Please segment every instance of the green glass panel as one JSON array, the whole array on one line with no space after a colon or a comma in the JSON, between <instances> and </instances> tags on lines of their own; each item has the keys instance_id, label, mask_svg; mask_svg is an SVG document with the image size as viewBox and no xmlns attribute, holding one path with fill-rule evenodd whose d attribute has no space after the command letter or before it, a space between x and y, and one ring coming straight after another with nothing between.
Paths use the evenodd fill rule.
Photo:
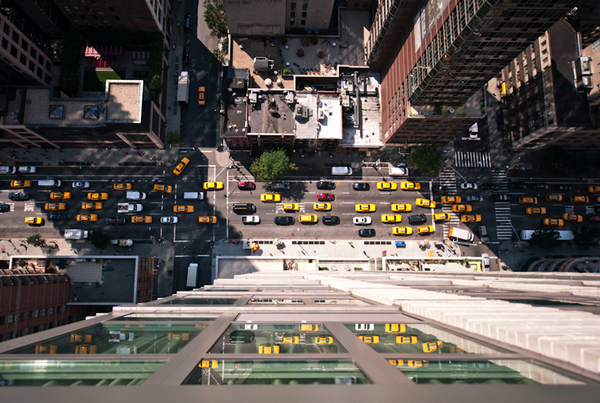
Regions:
<instances>
[{"instance_id":1,"label":"green glass panel","mask_svg":"<svg viewBox=\"0 0 600 403\"><path fill-rule=\"evenodd\" d=\"M156 323L148 324L137 323L125 324L117 322L108 322L104 324L94 325L83 329L11 351L5 354L140 354L175 354L205 328L208 324L160 324Z\"/></svg>"},{"instance_id":2,"label":"green glass panel","mask_svg":"<svg viewBox=\"0 0 600 403\"><path fill-rule=\"evenodd\" d=\"M479 342L472 339L430 324L408 324L394 323L386 324L357 323L344 325L353 332L376 351L380 353L412 353L445 354L467 353L482 354L509 352L500 348Z\"/></svg>"},{"instance_id":3,"label":"green glass panel","mask_svg":"<svg viewBox=\"0 0 600 403\"><path fill-rule=\"evenodd\" d=\"M553 385L566 384L578 384L591 383L590 381L579 376L535 361L519 360L449 361L435 360L397 360L393 359L388 361L414 382L420 384L549 384Z\"/></svg>"},{"instance_id":4,"label":"green glass panel","mask_svg":"<svg viewBox=\"0 0 600 403\"><path fill-rule=\"evenodd\" d=\"M140 384L163 365L167 361L161 360L144 361L138 360L108 360L104 361L98 360L67 361L63 360L0 360L0 386L81 386L85 385L96 386L134 386Z\"/></svg>"},{"instance_id":5,"label":"green glass panel","mask_svg":"<svg viewBox=\"0 0 600 403\"><path fill-rule=\"evenodd\" d=\"M337 341L322 324L307 323L299 324L246 324L231 324L220 338L213 346L209 352L214 353L237 354L317 354L346 353Z\"/></svg>"},{"instance_id":6,"label":"green glass panel","mask_svg":"<svg viewBox=\"0 0 600 403\"><path fill-rule=\"evenodd\" d=\"M246 360L218 360L206 359L201 362L184 383L190 385L249 385L282 384L290 385L297 384L369 384L370 382L352 360L318 360L284 361Z\"/></svg>"}]
</instances>

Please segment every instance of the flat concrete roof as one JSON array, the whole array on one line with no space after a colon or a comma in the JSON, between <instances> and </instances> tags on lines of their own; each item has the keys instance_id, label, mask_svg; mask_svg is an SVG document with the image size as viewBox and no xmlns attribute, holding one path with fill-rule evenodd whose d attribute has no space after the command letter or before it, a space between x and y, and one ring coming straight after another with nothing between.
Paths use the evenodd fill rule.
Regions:
<instances>
[{"instance_id":1,"label":"flat concrete roof","mask_svg":"<svg viewBox=\"0 0 600 403\"><path fill-rule=\"evenodd\" d=\"M263 92L257 93L257 102L251 105L250 111L248 132L255 134L294 134L294 113L290 105L285 101L285 94L281 93Z\"/></svg>"}]
</instances>

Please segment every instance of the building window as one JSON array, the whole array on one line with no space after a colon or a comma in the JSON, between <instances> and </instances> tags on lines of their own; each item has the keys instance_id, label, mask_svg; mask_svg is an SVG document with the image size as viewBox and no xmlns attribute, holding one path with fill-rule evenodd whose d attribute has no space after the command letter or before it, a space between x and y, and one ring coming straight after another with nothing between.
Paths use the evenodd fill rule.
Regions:
<instances>
[{"instance_id":1,"label":"building window","mask_svg":"<svg viewBox=\"0 0 600 403\"><path fill-rule=\"evenodd\" d=\"M301 17L304 18L306 18L307 14L306 12L302 12L302 13Z\"/></svg>"},{"instance_id":2,"label":"building window","mask_svg":"<svg viewBox=\"0 0 600 403\"><path fill-rule=\"evenodd\" d=\"M33 329L33 333L37 333L39 331L39 327L38 326L34 326Z\"/></svg>"},{"instance_id":3,"label":"building window","mask_svg":"<svg viewBox=\"0 0 600 403\"><path fill-rule=\"evenodd\" d=\"M85 105L84 108L83 118L86 119L94 119L94 120L99 118L99 109L98 105Z\"/></svg>"},{"instance_id":4,"label":"building window","mask_svg":"<svg viewBox=\"0 0 600 403\"><path fill-rule=\"evenodd\" d=\"M28 45L29 46L27 42L24 39L21 43L21 48L25 51L29 50L28 49Z\"/></svg>"},{"instance_id":5,"label":"building window","mask_svg":"<svg viewBox=\"0 0 600 403\"><path fill-rule=\"evenodd\" d=\"M118 16L114 16L115 20L117 21L121 21L120 17Z\"/></svg>"},{"instance_id":6,"label":"building window","mask_svg":"<svg viewBox=\"0 0 600 403\"><path fill-rule=\"evenodd\" d=\"M13 334L12 332L8 332L6 335L6 340L11 340L13 338Z\"/></svg>"},{"instance_id":7,"label":"building window","mask_svg":"<svg viewBox=\"0 0 600 403\"><path fill-rule=\"evenodd\" d=\"M66 305L62 307L62 312L66 312L67 310L67 306Z\"/></svg>"},{"instance_id":8,"label":"building window","mask_svg":"<svg viewBox=\"0 0 600 403\"><path fill-rule=\"evenodd\" d=\"M15 338L21 337L22 335L22 330L17 330L15 333Z\"/></svg>"},{"instance_id":9,"label":"building window","mask_svg":"<svg viewBox=\"0 0 600 403\"><path fill-rule=\"evenodd\" d=\"M54 313L54 307L50 307L52 308L49 308L49 315L53 315Z\"/></svg>"},{"instance_id":10,"label":"building window","mask_svg":"<svg viewBox=\"0 0 600 403\"><path fill-rule=\"evenodd\" d=\"M290 25L294 25L295 23L294 19L290 19Z\"/></svg>"},{"instance_id":11,"label":"building window","mask_svg":"<svg viewBox=\"0 0 600 403\"><path fill-rule=\"evenodd\" d=\"M8 319L7 323L9 324L14 323L14 314L10 314L8 315Z\"/></svg>"},{"instance_id":12,"label":"building window","mask_svg":"<svg viewBox=\"0 0 600 403\"><path fill-rule=\"evenodd\" d=\"M8 42L6 38L2 38L2 48L7 49L8 49Z\"/></svg>"},{"instance_id":13,"label":"building window","mask_svg":"<svg viewBox=\"0 0 600 403\"><path fill-rule=\"evenodd\" d=\"M24 331L24 335L29 335L30 333L30 328L25 328Z\"/></svg>"},{"instance_id":14,"label":"building window","mask_svg":"<svg viewBox=\"0 0 600 403\"><path fill-rule=\"evenodd\" d=\"M306 11L308 7L308 4L304 3L306 4L303 4L302 9L304 11Z\"/></svg>"},{"instance_id":15,"label":"building window","mask_svg":"<svg viewBox=\"0 0 600 403\"><path fill-rule=\"evenodd\" d=\"M64 106L62 105L50 105L49 116L50 119L60 119L64 118ZM43 309L43 313L42 316L46 316L46 309Z\"/></svg>"},{"instance_id":16,"label":"building window","mask_svg":"<svg viewBox=\"0 0 600 403\"><path fill-rule=\"evenodd\" d=\"M9 25L5 23L3 27L3 30L6 35L9 35L10 33L10 27Z\"/></svg>"},{"instance_id":17,"label":"building window","mask_svg":"<svg viewBox=\"0 0 600 403\"><path fill-rule=\"evenodd\" d=\"M34 311L34 318L38 318L40 314L40 310L38 309Z\"/></svg>"},{"instance_id":18,"label":"building window","mask_svg":"<svg viewBox=\"0 0 600 403\"><path fill-rule=\"evenodd\" d=\"M26 315L26 319L28 320L32 319L33 312L32 311L28 311Z\"/></svg>"},{"instance_id":19,"label":"building window","mask_svg":"<svg viewBox=\"0 0 600 403\"><path fill-rule=\"evenodd\" d=\"M25 67L27 64L27 59L25 55L26 54L21 53L20 57L20 61Z\"/></svg>"},{"instance_id":20,"label":"building window","mask_svg":"<svg viewBox=\"0 0 600 403\"><path fill-rule=\"evenodd\" d=\"M32 47L31 46L30 52L30 56L34 58L35 59L37 55L37 51Z\"/></svg>"},{"instance_id":21,"label":"building window","mask_svg":"<svg viewBox=\"0 0 600 403\"><path fill-rule=\"evenodd\" d=\"M47 313L47 309L45 308L43 309L42 310L42 317L45 317Z\"/></svg>"},{"instance_id":22,"label":"building window","mask_svg":"<svg viewBox=\"0 0 600 403\"><path fill-rule=\"evenodd\" d=\"M13 31L12 36L13 41L17 43L18 44L19 42L19 38L20 40L19 34L15 31Z\"/></svg>"},{"instance_id":23,"label":"building window","mask_svg":"<svg viewBox=\"0 0 600 403\"><path fill-rule=\"evenodd\" d=\"M290 18L294 18L296 13L293 11L290 13Z\"/></svg>"},{"instance_id":24,"label":"building window","mask_svg":"<svg viewBox=\"0 0 600 403\"><path fill-rule=\"evenodd\" d=\"M46 330L46 326L47 325L43 324L40 326L40 330L42 331Z\"/></svg>"},{"instance_id":25,"label":"building window","mask_svg":"<svg viewBox=\"0 0 600 403\"><path fill-rule=\"evenodd\" d=\"M301 25L305 25L306 21L305 20L301 20Z\"/></svg>"},{"instance_id":26,"label":"building window","mask_svg":"<svg viewBox=\"0 0 600 403\"><path fill-rule=\"evenodd\" d=\"M11 47L10 54L14 57L16 58L18 53L17 48L13 45L11 45Z\"/></svg>"},{"instance_id":27,"label":"building window","mask_svg":"<svg viewBox=\"0 0 600 403\"><path fill-rule=\"evenodd\" d=\"M296 3L291 3L291 10L295 10L296 8Z\"/></svg>"}]
</instances>

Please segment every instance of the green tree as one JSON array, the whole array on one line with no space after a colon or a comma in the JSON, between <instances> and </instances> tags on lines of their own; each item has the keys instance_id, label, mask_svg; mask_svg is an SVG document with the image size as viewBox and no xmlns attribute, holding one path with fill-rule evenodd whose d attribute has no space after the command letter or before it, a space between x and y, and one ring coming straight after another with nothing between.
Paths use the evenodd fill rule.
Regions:
<instances>
[{"instance_id":1,"label":"green tree","mask_svg":"<svg viewBox=\"0 0 600 403\"><path fill-rule=\"evenodd\" d=\"M36 234L30 236L26 238L26 243L35 247L40 247L45 246L46 242L45 241L40 234Z\"/></svg>"},{"instance_id":2,"label":"green tree","mask_svg":"<svg viewBox=\"0 0 600 403\"><path fill-rule=\"evenodd\" d=\"M149 87L150 90L154 96L158 96L162 90L163 83L162 82L160 74L155 74L152 78Z\"/></svg>"},{"instance_id":3,"label":"green tree","mask_svg":"<svg viewBox=\"0 0 600 403\"><path fill-rule=\"evenodd\" d=\"M101 231L93 231L90 237L90 241L96 248L101 249L101 250L106 248L110 243L110 237L105 233Z\"/></svg>"},{"instance_id":4,"label":"green tree","mask_svg":"<svg viewBox=\"0 0 600 403\"><path fill-rule=\"evenodd\" d=\"M439 172L444 163L444 159L442 153L432 145L426 144L424 145L420 145L412 148L409 157L408 162L423 174L428 175L438 175Z\"/></svg>"},{"instance_id":5,"label":"green tree","mask_svg":"<svg viewBox=\"0 0 600 403\"><path fill-rule=\"evenodd\" d=\"M530 246L538 247L544 249L551 249L560 246L561 241L558 240L560 235L558 231L550 228L544 228L542 229L537 229L532 235L530 240L528 241Z\"/></svg>"},{"instance_id":6,"label":"green tree","mask_svg":"<svg viewBox=\"0 0 600 403\"><path fill-rule=\"evenodd\" d=\"M211 31L211 35L220 38L227 36L228 27L225 13L223 9L223 0L204 0L205 11L204 14L205 21L208 27Z\"/></svg>"},{"instance_id":7,"label":"green tree","mask_svg":"<svg viewBox=\"0 0 600 403\"><path fill-rule=\"evenodd\" d=\"M596 228L591 228L586 224L581 227L575 228L573 232L574 232L574 239L573 241L577 248L582 249L587 249L596 247L599 245L600 237L600 229Z\"/></svg>"},{"instance_id":8,"label":"green tree","mask_svg":"<svg viewBox=\"0 0 600 403\"><path fill-rule=\"evenodd\" d=\"M213 62L218 65L224 65L227 61L227 52L224 51L220 49L215 49L212 54L213 58Z\"/></svg>"},{"instance_id":9,"label":"green tree","mask_svg":"<svg viewBox=\"0 0 600 403\"><path fill-rule=\"evenodd\" d=\"M166 143L171 146L174 146L178 145L181 141L181 135L177 132L179 131L176 131L172 132L168 132L167 135L166 139Z\"/></svg>"},{"instance_id":10,"label":"green tree","mask_svg":"<svg viewBox=\"0 0 600 403\"><path fill-rule=\"evenodd\" d=\"M297 170L296 166L290 159L284 150L280 149L273 150L267 150L262 153L250 167L250 171L258 181L271 180L276 180L289 175L293 171Z\"/></svg>"}]
</instances>

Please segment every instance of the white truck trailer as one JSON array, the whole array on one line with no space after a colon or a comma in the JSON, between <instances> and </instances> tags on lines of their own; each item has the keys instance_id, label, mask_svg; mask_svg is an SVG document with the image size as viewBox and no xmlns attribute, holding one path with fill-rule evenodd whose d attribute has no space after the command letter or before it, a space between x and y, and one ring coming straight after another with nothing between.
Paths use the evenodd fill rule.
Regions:
<instances>
[{"instance_id":1,"label":"white truck trailer","mask_svg":"<svg viewBox=\"0 0 600 403\"><path fill-rule=\"evenodd\" d=\"M189 101L189 76L187 71L182 71L179 76L177 90L177 102L184 102L187 104Z\"/></svg>"}]
</instances>

